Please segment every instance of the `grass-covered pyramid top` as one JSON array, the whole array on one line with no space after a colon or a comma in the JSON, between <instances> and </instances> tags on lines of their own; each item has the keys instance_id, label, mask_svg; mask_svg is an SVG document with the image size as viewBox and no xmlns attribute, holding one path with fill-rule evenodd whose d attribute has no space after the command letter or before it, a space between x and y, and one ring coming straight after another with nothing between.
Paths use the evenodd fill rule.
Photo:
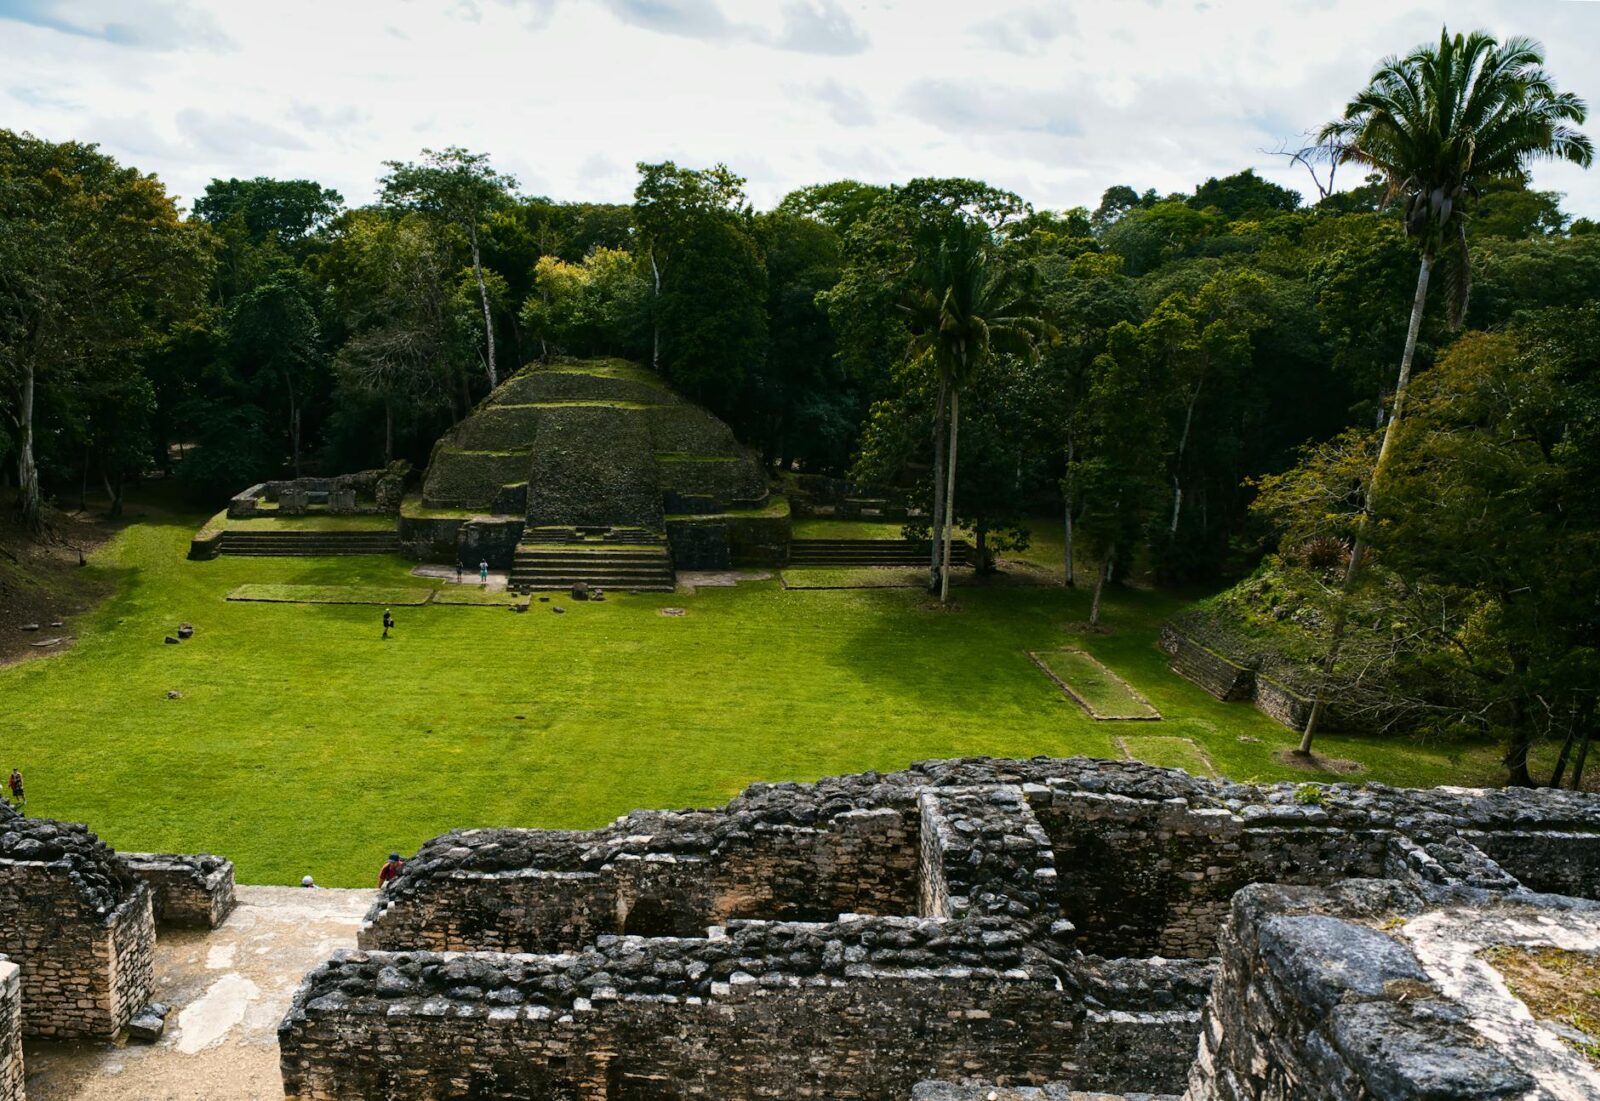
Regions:
<instances>
[{"instance_id":1,"label":"grass-covered pyramid top","mask_svg":"<svg viewBox=\"0 0 1600 1101\"><path fill-rule=\"evenodd\" d=\"M761 506L766 496L765 479L758 460L738 444L729 428L712 414L678 395L648 369L621 359L563 360L528 367L498 387L480 406L436 445L423 487L424 506L501 513L523 512L532 526L604 525L663 529L665 513L721 511Z\"/></svg>"}]
</instances>

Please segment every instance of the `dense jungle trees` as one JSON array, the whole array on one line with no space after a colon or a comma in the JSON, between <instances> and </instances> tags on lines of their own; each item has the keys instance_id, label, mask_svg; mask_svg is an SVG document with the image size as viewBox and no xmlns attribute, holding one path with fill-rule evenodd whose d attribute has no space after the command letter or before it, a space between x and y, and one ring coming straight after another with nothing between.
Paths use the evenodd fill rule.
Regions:
<instances>
[{"instance_id":1,"label":"dense jungle trees","mask_svg":"<svg viewBox=\"0 0 1600 1101\"><path fill-rule=\"evenodd\" d=\"M1541 746L1560 745L1560 777L1581 769L1595 723L1593 534L1593 311L1600 296L1600 231L1529 185L1528 164L1543 156L1588 163L1582 103L1557 90L1532 42L1450 35L1382 65L1347 113L1295 157L1313 172L1312 200L1244 170L1171 195L1113 180L1094 209L1044 210L982 180L925 178L887 186L842 179L801 188L758 212L733 168L641 163L632 203L561 202L521 194L486 154L453 148L387 163L373 204L354 208L315 180L217 179L184 216L160 182L83 145L0 131L0 472L35 522L46 497L68 504L153 470L174 474L208 503L260 478L425 459L434 440L522 363L564 355L618 355L642 361L722 416L777 474L814 473L898 487L918 506L908 529L931 539L930 568L942 565L939 535L954 527L973 533L984 570L1047 521L1066 535L1065 583L1236 579L1297 593L1330 690L1385 699L1408 724L1505 736L1512 779L1534 781ZM1332 628L1350 614L1365 624L1347 661ZM1341 192L1327 182L1341 163L1370 173Z\"/></svg>"}]
</instances>

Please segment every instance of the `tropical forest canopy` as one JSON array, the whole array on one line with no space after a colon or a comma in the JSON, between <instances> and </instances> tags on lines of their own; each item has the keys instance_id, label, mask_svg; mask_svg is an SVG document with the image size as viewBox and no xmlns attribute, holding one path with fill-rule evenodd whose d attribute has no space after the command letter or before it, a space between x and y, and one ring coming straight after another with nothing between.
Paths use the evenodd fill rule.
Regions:
<instances>
[{"instance_id":1,"label":"tropical forest canopy","mask_svg":"<svg viewBox=\"0 0 1600 1101\"><path fill-rule=\"evenodd\" d=\"M557 356L621 355L646 364L727 421L772 469L905 487L931 516L975 532L984 558L1024 543L1039 522L1067 524L1098 585L1143 570L1161 582L1300 576L1294 613L1333 629L1331 675L1353 615L1387 623L1386 684L1408 677L1417 724L1553 732L1592 727L1600 675L1600 476L1600 225L1565 213L1559 195L1530 187L1529 165L1546 156L1583 162L1582 103L1558 93L1520 39L1493 46L1446 36L1422 53L1460 52L1465 68L1426 78L1523 81L1469 95L1428 84L1379 76L1305 152L1312 199L1244 170L1171 195L1112 180L1095 209L1047 210L980 180L923 178L885 187L848 180L815 183L758 212L733 168L640 163L633 203L560 202L526 194L484 154L445 148L383 166L378 201L356 208L313 180L216 179L185 213L159 181L86 145L0 130L0 476L35 520L42 500L71 503L101 485L117 506L128 481L162 471L208 505L260 479L425 460L435 439L522 364ZM1450 113L1509 104L1548 118L1479 119L1475 163L1452 136ZM1429 144L1404 131L1397 87L1439 114ZM1332 164L1366 177L1349 191L1325 185ZM1418 380L1403 425L1393 415L1406 376ZM1388 431L1396 458L1375 481L1376 450ZM1419 292L1419 260L1439 272L1433 296ZM1368 561L1375 588L1355 584Z\"/></svg>"}]
</instances>

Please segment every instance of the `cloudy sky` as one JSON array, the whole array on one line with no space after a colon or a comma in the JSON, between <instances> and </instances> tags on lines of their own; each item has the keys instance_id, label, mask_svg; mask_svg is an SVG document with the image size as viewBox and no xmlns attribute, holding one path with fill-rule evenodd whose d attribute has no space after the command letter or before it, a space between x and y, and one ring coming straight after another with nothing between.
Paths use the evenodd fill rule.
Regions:
<instances>
[{"instance_id":1,"label":"cloudy sky","mask_svg":"<svg viewBox=\"0 0 1600 1101\"><path fill-rule=\"evenodd\" d=\"M453 143L488 152L532 194L625 201L639 160L723 161L748 178L751 197L763 208L801 184L850 177L883 183L923 175L968 175L1012 188L1041 207L1093 206L1111 183L1176 191L1247 166L1306 192L1305 176L1269 152L1333 115L1381 57L1437 35L1441 24L1539 37L1559 83L1597 106L1592 132L1600 136L1600 1L1574 0L629 0L0 0L0 124L58 140L85 139L161 178L188 200L217 175L314 177L357 203L371 198L382 161ZM1536 185L1566 193L1568 210L1600 218L1600 172L1553 165L1537 171Z\"/></svg>"}]
</instances>

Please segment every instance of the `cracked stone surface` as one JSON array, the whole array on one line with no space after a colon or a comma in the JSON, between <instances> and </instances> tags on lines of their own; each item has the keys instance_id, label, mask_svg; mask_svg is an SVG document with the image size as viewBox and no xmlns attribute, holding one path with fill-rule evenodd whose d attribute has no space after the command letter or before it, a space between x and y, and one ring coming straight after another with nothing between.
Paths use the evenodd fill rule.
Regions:
<instances>
[{"instance_id":1,"label":"cracked stone surface","mask_svg":"<svg viewBox=\"0 0 1600 1101\"><path fill-rule=\"evenodd\" d=\"M276 1101L283 1096L275 1030L304 974L339 948L354 947L357 929L374 896L373 891L238 887L238 907L218 930L161 930L157 946L155 999L174 1007L162 1040L151 1046L98 1043L27 1043L25 1052L28 1101Z\"/></svg>"}]
</instances>

